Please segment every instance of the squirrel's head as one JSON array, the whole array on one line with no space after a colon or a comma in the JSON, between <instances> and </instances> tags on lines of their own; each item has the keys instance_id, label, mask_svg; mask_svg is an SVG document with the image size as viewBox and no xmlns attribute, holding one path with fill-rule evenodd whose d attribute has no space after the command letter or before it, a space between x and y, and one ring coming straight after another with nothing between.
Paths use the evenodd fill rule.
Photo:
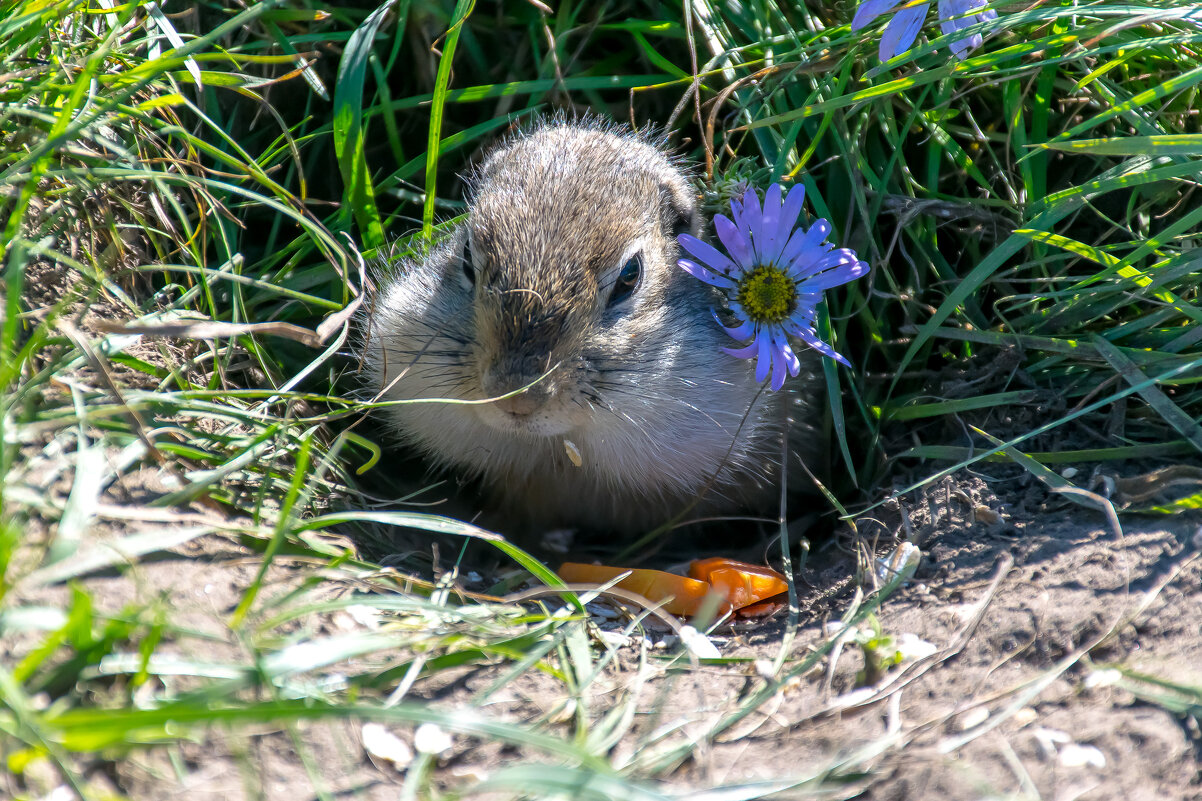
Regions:
<instances>
[{"instance_id":1,"label":"squirrel's head","mask_svg":"<svg viewBox=\"0 0 1202 801\"><path fill-rule=\"evenodd\" d=\"M472 290L477 362L483 394L494 398L528 386L528 390L499 401L483 414L494 425L520 428L536 421L557 395L573 393L581 375L601 371L615 356L656 346L672 286L689 282L677 266L676 234L697 228L696 193L685 176L658 147L634 134L610 127L549 124L500 146L483 163L473 178L462 254L463 280ZM582 412L585 398L559 398Z\"/></svg>"}]
</instances>

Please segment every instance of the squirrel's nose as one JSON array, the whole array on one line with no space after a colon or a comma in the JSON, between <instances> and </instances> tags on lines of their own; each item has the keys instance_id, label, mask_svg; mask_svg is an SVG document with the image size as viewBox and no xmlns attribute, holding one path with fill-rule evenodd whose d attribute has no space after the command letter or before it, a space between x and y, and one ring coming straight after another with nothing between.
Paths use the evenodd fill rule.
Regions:
<instances>
[{"instance_id":1,"label":"squirrel's nose","mask_svg":"<svg viewBox=\"0 0 1202 801\"><path fill-rule=\"evenodd\" d=\"M515 365L509 364L496 366L483 374L481 383L484 394L490 398L498 398L494 402L496 408L514 416L523 417L533 414L545 405L553 392L550 377L541 375L541 371L519 369L530 365ZM523 387L527 389L510 395Z\"/></svg>"},{"instance_id":2,"label":"squirrel's nose","mask_svg":"<svg viewBox=\"0 0 1202 801\"><path fill-rule=\"evenodd\" d=\"M518 394L502 398L495 401L496 407L512 415L520 417L528 416L536 411L545 403L546 397L544 393L534 393L533 388Z\"/></svg>"}]
</instances>

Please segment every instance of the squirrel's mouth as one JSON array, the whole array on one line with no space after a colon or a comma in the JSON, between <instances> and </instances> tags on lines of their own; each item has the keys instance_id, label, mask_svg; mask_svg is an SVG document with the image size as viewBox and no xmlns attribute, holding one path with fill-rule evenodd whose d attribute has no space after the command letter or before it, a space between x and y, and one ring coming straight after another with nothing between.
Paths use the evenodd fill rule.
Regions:
<instances>
[{"instance_id":1,"label":"squirrel's mouth","mask_svg":"<svg viewBox=\"0 0 1202 801\"><path fill-rule=\"evenodd\" d=\"M522 396L519 395L474 407L480 420L496 431L515 436L545 437L564 435L575 427L574 422L548 408L548 404L540 404L533 407L523 404L505 404L506 400L514 400Z\"/></svg>"}]
</instances>

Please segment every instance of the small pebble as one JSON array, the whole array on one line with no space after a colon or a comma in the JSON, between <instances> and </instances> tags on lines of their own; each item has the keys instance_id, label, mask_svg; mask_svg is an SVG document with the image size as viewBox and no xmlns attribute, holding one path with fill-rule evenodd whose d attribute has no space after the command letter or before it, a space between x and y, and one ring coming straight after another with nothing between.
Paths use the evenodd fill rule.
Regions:
<instances>
[{"instance_id":1,"label":"small pebble","mask_svg":"<svg viewBox=\"0 0 1202 801\"><path fill-rule=\"evenodd\" d=\"M631 643L631 639L627 636L617 631L607 631L603 630L598 632L598 636L605 644L608 648L615 649L625 647Z\"/></svg>"},{"instance_id":2,"label":"small pebble","mask_svg":"<svg viewBox=\"0 0 1202 801\"><path fill-rule=\"evenodd\" d=\"M589 603L585 604L586 610L593 616L602 618L608 620L612 620L619 617L620 613L609 606L595 603Z\"/></svg>"}]
</instances>

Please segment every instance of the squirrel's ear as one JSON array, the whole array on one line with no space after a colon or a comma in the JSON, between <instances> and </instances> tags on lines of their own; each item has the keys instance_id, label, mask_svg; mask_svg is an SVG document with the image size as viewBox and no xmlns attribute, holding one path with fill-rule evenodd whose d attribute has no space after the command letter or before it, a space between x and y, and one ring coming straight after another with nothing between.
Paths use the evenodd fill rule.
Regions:
<instances>
[{"instance_id":1,"label":"squirrel's ear","mask_svg":"<svg viewBox=\"0 0 1202 801\"><path fill-rule=\"evenodd\" d=\"M700 234L700 218L696 191L688 180L677 174L673 174L666 177L661 183L661 192L667 228L673 237L681 233Z\"/></svg>"}]
</instances>

